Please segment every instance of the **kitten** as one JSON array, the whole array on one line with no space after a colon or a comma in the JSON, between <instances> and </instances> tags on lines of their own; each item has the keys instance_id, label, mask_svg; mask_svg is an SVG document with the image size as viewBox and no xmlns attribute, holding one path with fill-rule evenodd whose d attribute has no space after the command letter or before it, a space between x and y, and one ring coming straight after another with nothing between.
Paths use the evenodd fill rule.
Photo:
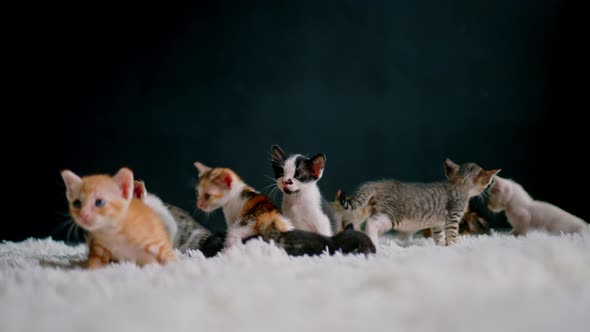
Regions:
<instances>
[{"instance_id":1,"label":"kitten","mask_svg":"<svg viewBox=\"0 0 590 332\"><path fill-rule=\"evenodd\" d=\"M207 229L194 220L194 218L186 211L176 206L163 202L157 195L147 191L144 181L139 180L134 180L134 193L136 197L143 200L145 204L154 209L164 223L168 231L173 247L185 252L187 249L200 250L207 258L212 257L222 250L225 237L225 234L213 234Z\"/></svg>"},{"instance_id":2,"label":"kitten","mask_svg":"<svg viewBox=\"0 0 590 332\"><path fill-rule=\"evenodd\" d=\"M293 227L289 219L282 215L269 198L250 187L233 171L228 168L211 168L195 161L195 166L200 174L196 189L197 201L197 207L206 212L211 212L222 207L227 225L227 234L225 244L226 249L241 243L244 238L254 235L260 235L266 240L274 239L282 232L292 230Z\"/></svg>"},{"instance_id":3,"label":"kitten","mask_svg":"<svg viewBox=\"0 0 590 332\"><path fill-rule=\"evenodd\" d=\"M280 147L273 145L271 149L272 151L272 166L277 184L277 186L283 193L282 211L293 223L297 229L315 232L325 236L331 236L337 228L331 210L329 203L323 198L318 187L317 182L321 179L325 167L326 157L320 153L311 158L307 158L301 155L297 154L287 157Z\"/></svg>"},{"instance_id":4,"label":"kitten","mask_svg":"<svg viewBox=\"0 0 590 332\"><path fill-rule=\"evenodd\" d=\"M461 219L459 226L459 235L471 235L490 234L491 229L488 222L484 217L480 215L475 211L468 207L466 213ZM427 229L423 230L423 236L427 238L433 236L430 228Z\"/></svg>"},{"instance_id":5,"label":"kitten","mask_svg":"<svg viewBox=\"0 0 590 332\"><path fill-rule=\"evenodd\" d=\"M335 213L341 222L348 223L352 222L356 226L366 220L366 232L374 243L378 243L378 236L392 229L406 233L412 233L427 228L431 228L434 240L437 245L452 245L457 241L459 222L465 213L470 198L481 194L491 181L493 176L498 173L500 169L486 170L474 163L467 163L459 166L447 158L443 164L447 181L427 183L410 183L393 180L372 181L366 183L360 187L354 197L348 197L343 193L339 196L340 210Z\"/></svg>"},{"instance_id":6,"label":"kitten","mask_svg":"<svg viewBox=\"0 0 590 332\"><path fill-rule=\"evenodd\" d=\"M354 230L353 225L350 224L331 238L317 233L297 229L281 233L277 236L276 241L277 246L282 247L290 256L301 256L306 255L311 256L316 255L320 255L326 252L333 256L337 251L346 254L361 254L368 255L372 253L376 253L376 248L368 236L361 232ZM243 240L243 244L252 239L257 238L257 236L253 236Z\"/></svg>"},{"instance_id":7,"label":"kitten","mask_svg":"<svg viewBox=\"0 0 590 332\"><path fill-rule=\"evenodd\" d=\"M494 212L499 212L504 210L509 223L513 226L513 235L523 235L532 230L539 229L553 234L581 232L588 229L588 224L583 220L563 210L556 206L546 202L534 200L524 189L521 185L512 180L495 176L492 184L488 201L488 208Z\"/></svg>"},{"instance_id":8,"label":"kitten","mask_svg":"<svg viewBox=\"0 0 590 332\"><path fill-rule=\"evenodd\" d=\"M69 211L75 222L85 230L89 232L88 244L89 248L87 267L91 269L99 267L111 261L131 261L141 266L157 262L163 264L177 259L173 250L167 230L157 213L142 201L134 197L133 190L134 179L132 171L127 168L122 168L113 176L101 174L80 177L69 170L63 170L61 174L67 189L66 194L69 204Z\"/></svg>"}]
</instances>

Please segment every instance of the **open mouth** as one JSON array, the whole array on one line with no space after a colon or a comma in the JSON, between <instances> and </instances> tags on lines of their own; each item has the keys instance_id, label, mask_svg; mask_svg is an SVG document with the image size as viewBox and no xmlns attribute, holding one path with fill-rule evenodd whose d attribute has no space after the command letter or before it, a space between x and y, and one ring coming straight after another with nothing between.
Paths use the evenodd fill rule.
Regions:
<instances>
[{"instance_id":1,"label":"open mouth","mask_svg":"<svg viewBox=\"0 0 590 332\"><path fill-rule=\"evenodd\" d=\"M296 193L300 190L294 190L294 191L287 188L283 188L283 192L286 194L291 194Z\"/></svg>"}]
</instances>

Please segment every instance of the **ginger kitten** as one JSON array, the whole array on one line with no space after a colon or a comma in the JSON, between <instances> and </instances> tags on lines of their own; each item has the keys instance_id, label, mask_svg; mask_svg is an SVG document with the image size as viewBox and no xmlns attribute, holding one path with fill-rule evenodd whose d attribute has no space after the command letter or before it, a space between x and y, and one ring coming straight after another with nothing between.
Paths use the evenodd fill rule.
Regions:
<instances>
[{"instance_id":1,"label":"ginger kitten","mask_svg":"<svg viewBox=\"0 0 590 332\"><path fill-rule=\"evenodd\" d=\"M227 226L227 232L225 249L242 243L243 239L255 235L260 235L266 240L275 239L282 232L288 231L293 229L291 222L283 215L267 196L261 194L250 187L233 171L228 168L213 168L206 166L199 162L194 162L199 174L199 178L196 190L198 208L206 212L211 212L222 207Z\"/></svg>"},{"instance_id":2,"label":"ginger kitten","mask_svg":"<svg viewBox=\"0 0 590 332\"><path fill-rule=\"evenodd\" d=\"M341 224L353 223L356 227L366 220L366 232L374 243L378 244L378 236L392 229L405 233L413 233L427 228L431 228L433 239L438 246L453 245L456 241L458 234L459 222L466 212L470 198L481 194L490 183L494 175L498 173L500 169L486 170L474 163L457 164L446 158L444 166L446 181L427 183L411 183L392 180L373 181L365 183L359 188L354 196L350 197L343 193L339 197L340 208L336 212ZM337 203L332 206L338 208Z\"/></svg>"},{"instance_id":3,"label":"ginger kitten","mask_svg":"<svg viewBox=\"0 0 590 332\"><path fill-rule=\"evenodd\" d=\"M89 233L88 243L89 249L87 264L87 268L92 269L100 267L112 261L131 261L141 266L152 263L159 263L163 264L176 260L176 256L173 250L168 232L157 213L142 201L134 197L134 177L131 170L123 167L113 176L102 174L80 177L69 170L62 171L61 175L67 188L66 195L69 205L69 211L75 222Z\"/></svg>"},{"instance_id":4,"label":"ginger kitten","mask_svg":"<svg viewBox=\"0 0 590 332\"><path fill-rule=\"evenodd\" d=\"M513 235L523 235L532 230L542 230L552 234L571 233L576 233L589 230L589 226L585 221L556 206L546 202L534 200L525 190L521 185L512 180L495 176L492 184L488 201L488 208L494 212L499 212L504 210L509 223L513 226Z\"/></svg>"}]
</instances>

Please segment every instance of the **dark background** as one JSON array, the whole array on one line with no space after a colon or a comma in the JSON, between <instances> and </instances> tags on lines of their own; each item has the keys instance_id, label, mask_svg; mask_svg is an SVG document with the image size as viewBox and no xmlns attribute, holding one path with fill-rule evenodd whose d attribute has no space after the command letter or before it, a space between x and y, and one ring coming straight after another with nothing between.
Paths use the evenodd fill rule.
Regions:
<instances>
[{"instance_id":1,"label":"dark background","mask_svg":"<svg viewBox=\"0 0 590 332\"><path fill-rule=\"evenodd\" d=\"M415 181L431 181L443 178L442 160L448 157L459 163L473 161L486 168L503 168L501 175L518 180L535 198L547 200L587 220L590 214L583 191L590 184L584 161L587 143L582 110L587 110L588 64L587 29L583 12L574 2L541 0L447 1L431 0L409 1L305 1L200 1L192 6L137 4L37 4L5 11L10 20L3 31L4 71L2 78L9 87L1 109L6 112L2 125L4 190L11 198L4 208L16 215L5 219L0 239L17 241L30 237L64 238L67 207L60 169L68 168L79 174L114 173L122 166L131 167L152 193L187 210L194 211L195 159L211 166L230 166L258 190L271 183L270 145L279 144L288 152L327 154L327 167L319 187L329 200L340 187L350 192L363 181L386 177ZM206 218L198 214L199 221L212 228L223 228L222 214Z\"/></svg>"}]
</instances>

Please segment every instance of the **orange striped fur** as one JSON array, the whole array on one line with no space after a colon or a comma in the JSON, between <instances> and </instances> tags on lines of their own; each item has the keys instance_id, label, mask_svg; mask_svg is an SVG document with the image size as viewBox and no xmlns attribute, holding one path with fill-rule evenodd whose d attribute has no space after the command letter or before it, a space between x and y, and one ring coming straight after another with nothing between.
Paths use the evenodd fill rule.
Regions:
<instances>
[{"instance_id":1,"label":"orange striped fur","mask_svg":"<svg viewBox=\"0 0 590 332\"><path fill-rule=\"evenodd\" d=\"M102 174L80 177L68 170L63 170L61 174L67 189L66 194L69 204L69 211L75 222L90 233L88 244L89 250L87 268L97 268L113 261L131 261L141 266L152 263L164 264L176 259L167 231L163 223L155 212L134 196L133 189L133 173L127 168L122 168L115 176L111 176Z\"/></svg>"}]
</instances>

